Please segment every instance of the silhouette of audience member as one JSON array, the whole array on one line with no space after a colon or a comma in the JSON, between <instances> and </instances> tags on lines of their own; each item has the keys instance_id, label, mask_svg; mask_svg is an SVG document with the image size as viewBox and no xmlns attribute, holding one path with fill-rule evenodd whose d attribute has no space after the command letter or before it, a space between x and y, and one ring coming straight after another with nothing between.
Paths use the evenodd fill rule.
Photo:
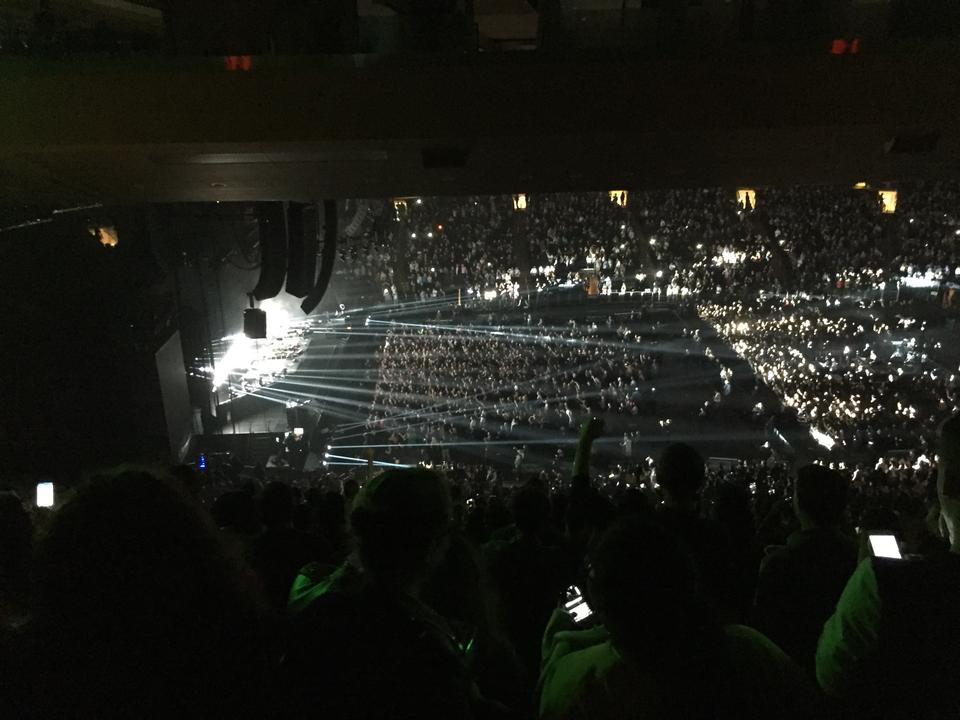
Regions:
<instances>
[{"instance_id":1,"label":"silhouette of audience member","mask_svg":"<svg viewBox=\"0 0 960 720\"><path fill-rule=\"evenodd\" d=\"M839 529L847 505L848 481L840 473L819 465L809 465L798 470L793 497L794 510L802 529L790 535L785 546L773 548L761 562L754 614L754 624L798 663L812 674L814 670L817 643L824 623L831 615L847 581L856 567L858 549L855 541L841 533Z\"/></svg>"},{"instance_id":2,"label":"silhouette of audience member","mask_svg":"<svg viewBox=\"0 0 960 720\"><path fill-rule=\"evenodd\" d=\"M537 676L542 632L561 592L572 581L571 562L567 554L553 541L549 531L550 505L547 495L540 487L528 484L515 493L512 502L515 530L507 540L492 540L484 549L486 561L496 590L501 620L506 634L516 649L530 678Z\"/></svg>"},{"instance_id":3,"label":"silhouette of audience member","mask_svg":"<svg viewBox=\"0 0 960 720\"><path fill-rule=\"evenodd\" d=\"M353 501L348 502L347 498L336 490L328 489L327 491L311 493L311 499L319 535L331 549L338 562L343 560L349 553L348 515Z\"/></svg>"},{"instance_id":4,"label":"silhouette of audience member","mask_svg":"<svg viewBox=\"0 0 960 720\"><path fill-rule=\"evenodd\" d=\"M448 623L420 600L421 587L431 570L442 560L451 527L451 507L446 485L438 475L422 469L389 470L370 481L357 497L350 522L358 544L358 552L332 574L324 578L298 576L291 594L292 630L284 666L292 713L331 718L471 718L478 695L465 662L465 649Z\"/></svg>"},{"instance_id":5,"label":"silhouette of audience member","mask_svg":"<svg viewBox=\"0 0 960 720\"><path fill-rule=\"evenodd\" d=\"M259 533L261 529L261 525L253 492L246 489L237 489L228 491L217 497L211 508L211 515L218 528L235 538L242 544L248 543L251 538Z\"/></svg>"},{"instance_id":6,"label":"silhouette of audience member","mask_svg":"<svg viewBox=\"0 0 960 720\"><path fill-rule=\"evenodd\" d=\"M56 512L38 548L35 614L28 628L25 676L33 690L24 705L24 717L108 718L113 717L241 717L267 712L266 682L270 665L261 604L256 603L256 591L208 517L177 484L144 471L130 470L97 477L82 486Z\"/></svg>"},{"instance_id":7,"label":"silhouette of audience member","mask_svg":"<svg viewBox=\"0 0 960 720\"><path fill-rule=\"evenodd\" d=\"M33 531L32 521L19 496L13 492L0 492L0 628L13 628L22 624L27 618Z\"/></svg>"},{"instance_id":8,"label":"silhouette of audience member","mask_svg":"<svg viewBox=\"0 0 960 720\"><path fill-rule=\"evenodd\" d=\"M502 631L497 616L496 595L493 591L480 554L463 533L451 533L449 546L442 562L433 569L423 587L422 600L448 620L461 646L470 647L466 658L482 693L510 707L530 710L531 697L530 688L534 678L525 671L512 645Z\"/></svg>"},{"instance_id":9,"label":"silhouette of audience member","mask_svg":"<svg viewBox=\"0 0 960 720\"><path fill-rule=\"evenodd\" d=\"M656 480L660 487L664 501L657 514L658 521L681 540L692 557L701 580L704 595L726 619L737 619L738 592L735 586L736 570L732 561L729 538L720 525L702 517L700 505L700 496L705 484L705 466L701 455L692 447L684 443L674 443L665 448L656 465Z\"/></svg>"},{"instance_id":10,"label":"silhouette of audience member","mask_svg":"<svg viewBox=\"0 0 960 720\"><path fill-rule=\"evenodd\" d=\"M745 486L723 481L714 489L710 518L717 523L728 540L730 552L729 561L733 571L725 584L735 618L746 619L751 615L757 584L757 568L763 555L757 536L750 493Z\"/></svg>"},{"instance_id":11,"label":"silhouette of audience member","mask_svg":"<svg viewBox=\"0 0 960 720\"><path fill-rule=\"evenodd\" d=\"M359 492L359 484L357 480L353 478L349 478L343 482L343 494L345 507L348 512L352 507L355 500Z\"/></svg>"},{"instance_id":12,"label":"silhouette of audience member","mask_svg":"<svg viewBox=\"0 0 960 720\"><path fill-rule=\"evenodd\" d=\"M807 718L814 709L816 695L800 669L768 639L752 629L737 625L721 625L698 591L695 568L681 543L670 532L638 518L627 518L610 527L593 552L586 595L600 624L589 629L577 630L564 610L555 611L544 637L539 716L544 720L602 720L648 718Z\"/></svg>"},{"instance_id":13,"label":"silhouette of audience member","mask_svg":"<svg viewBox=\"0 0 960 720\"><path fill-rule=\"evenodd\" d=\"M278 480L268 484L260 497L260 516L266 530L253 541L252 561L268 600L280 613L285 612L292 584L300 569L309 563L316 562L327 565L330 571L331 551L321 539L293 528L294 500L290 487Z\"/></svg>"},{"instance_id":14,"label":"silhouette of audience member","mask_svg":"<svg viewBox=\"0 0 960 720\"><path fill-rule=\"evenodd\" d=\"M941 425L937 487L944 530L950 542L950 552L925 558L890 559L873 557L862 560L845 586L835 611L823 627L816 654L816 675L821 687L830 696L837 699L851 716L877 718L943 718L960 716L960 643L960 605L956 602L960 594L960 416L955 416Z\"/></svg>"}]
</instances>

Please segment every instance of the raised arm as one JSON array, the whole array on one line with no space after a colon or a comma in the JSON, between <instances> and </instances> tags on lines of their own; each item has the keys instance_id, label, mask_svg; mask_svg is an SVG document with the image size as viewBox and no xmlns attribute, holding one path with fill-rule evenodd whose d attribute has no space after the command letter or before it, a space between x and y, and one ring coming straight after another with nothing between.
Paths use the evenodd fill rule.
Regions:
<instances>
[{"instance_id":1,"label":"raised arm","mask_svg":"<svg viewBox=\"0 0 960 720\"><path fill-rule=\"evenodd\" d=\"M582 424L579 441L577 446L572 477L590 480L589 461L593 442L604 433L604 423L602 419L596 417L592 417Z\"/></svg>"}]
</instances>

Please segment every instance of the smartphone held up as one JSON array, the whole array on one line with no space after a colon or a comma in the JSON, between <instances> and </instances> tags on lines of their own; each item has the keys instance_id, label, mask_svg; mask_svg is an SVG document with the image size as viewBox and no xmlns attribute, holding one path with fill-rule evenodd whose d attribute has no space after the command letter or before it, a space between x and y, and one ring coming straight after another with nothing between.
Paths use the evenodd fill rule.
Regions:
<instances>
[{"instance_id":1,"label":"smartphone held up","mask_svg":"<svg viewBox=\"0 0 960 720\"><path fill-rule=\"evenodd\" d=\"M592 616L593 611L585 599L579 587L575 585L571 585L566 591L563 606L566 611L573 619L575 623L582 623Z\"/></svg>"},{"instance_id":2,"label":"smartphone held up","mask_svg":"<svg viewBox=\"0 0 960 720\"><path fill-rule=\"evenodd\" d=\"M870 550L873 556L881 558L902 559L902 555L898 541L895 535L891 534L870 534L869 537Z\"/></svg>"}]
</instances>

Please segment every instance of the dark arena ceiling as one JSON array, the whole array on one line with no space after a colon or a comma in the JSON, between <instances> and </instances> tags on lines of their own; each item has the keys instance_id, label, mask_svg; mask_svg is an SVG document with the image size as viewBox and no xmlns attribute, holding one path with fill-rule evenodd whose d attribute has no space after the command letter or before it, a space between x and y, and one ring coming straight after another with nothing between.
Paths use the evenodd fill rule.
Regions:
<instances>
[{"instance_id":1,"label":"dark arena ceiling","mask_svg":"<svg viewBox=\"0 0 960 720\"><path fill-rule=\"evenodd\" d=\"M590 189L869 181L960 176L960 52L953 41L898 48L897 53L690 60L637 60L517 53L377 58L370 56L257 56L238 64L222 57L47 59L0 57L0 190L6 203L36 204L286 200Z\"/></svg>"}]
</instances>

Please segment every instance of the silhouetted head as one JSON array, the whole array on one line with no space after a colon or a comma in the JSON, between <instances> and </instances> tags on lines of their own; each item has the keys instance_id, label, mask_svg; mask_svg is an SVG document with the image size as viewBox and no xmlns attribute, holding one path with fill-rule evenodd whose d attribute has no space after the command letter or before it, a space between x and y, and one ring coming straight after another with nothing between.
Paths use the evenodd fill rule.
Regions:
<instances>
[{"instance_id":1,"label":"silhouetted head","mask_svg":"<svg viewBox=\"0 0 960 720\"><path fill-rule=\"evenodd\" d=\"M548 524L550 515L550 503L546 494L538 486L527 484L513 495L512 502L512 509L515 523L519 531L526 535L534 536L540 534Z\"/></svg>"},{"instance_id":2,"label":"silhouetted head","mask_svg":"<svg viewBox=\"0 0 960 720\"><path fill-rule=\"evenodd\" d=\"M684 508L696 503L705 482L705 468L702 456L690 445L683 443L673 443L663 450L656 467L656 480L662 489L667 505L679 508Z\"/></svg>"},{"instance_id":3,"label":"silhouetted head","mask_svg":"<svg viewBox=\"0 0 960 720\"><path fill-rule=\"evenodd\" d=\"M451 526L451 505L446 485L436 473L420 468L388 470L369 482L357 496L351 517L351 526L357 538L361 559L365 569L376 583L405 590L422 579L432 562L436 562L442 554L439 550Z\"/></svg>"},{"instance_id":4,"label":"silhouetted head","mask_svg":"<svg viewBox=\"0 0 960 720\"><path fill-rule=\"evenodd\" d=\"M294 501L292 492L289 486L282 482L272 481L264 488L260 500L260 516L263 524L269 527L278 526L293 521Z\"/></svg>"},{"instance_id":5,"label":"silhouetted head","mask_svg":"<svg viewBox=\"0 0 960 720\"><path fill-rule=\"evenodd\" d=\"M673 535L653 523L635 517L618 521L604 534L591 554L590 592L618 650L638 662L656 667L682 664L686 653L696 646L705 628L714 629L712 619L700 600L693 562ZM701 638L706 643L709 633Z\"/></svg>"},{"instance_id":6,"label":"silhouetted head","mask_svg":"<svg viewBox=\"0 0 960 720\"><path fill-rule=\"evenodd\" d=\"M260 529L260 521L253 493L246 490L231 490L221 495L215 500L211 509L211 514L219 528L228 530L245 535L255 535Z\"/></svg>"},{"instance_id":7,"label":"silhouetted head","mask_svg":"<svg viewBox=\"0 0 960 720\"><path fill-rule=\"evenodd\" d=\"M56 511L38 549L35 603L35 626L44 656L41 663L57 691L48 700L75 714L135 715L149 708L159 714L202 714L243 695L230 689L256 670L257 643L250 638L256 631L258 609L253 591L206 513L175 483L143 471L128 471L95 478L83 485Z\"/></svg>"},{"instance_id":8,"label":"silhouetted head","mask_svg":"<svg viewBox=\"0 0 960 720\"><path fill-rule=\"evenodd\" d=\"M812 527L829 528L838 526L842 520L847 505L849 484L846 478L838 472L820 465L809 465L799 469L795 486L794 501L796 513L804 528Z\"/></svg>"}]
</instances>

